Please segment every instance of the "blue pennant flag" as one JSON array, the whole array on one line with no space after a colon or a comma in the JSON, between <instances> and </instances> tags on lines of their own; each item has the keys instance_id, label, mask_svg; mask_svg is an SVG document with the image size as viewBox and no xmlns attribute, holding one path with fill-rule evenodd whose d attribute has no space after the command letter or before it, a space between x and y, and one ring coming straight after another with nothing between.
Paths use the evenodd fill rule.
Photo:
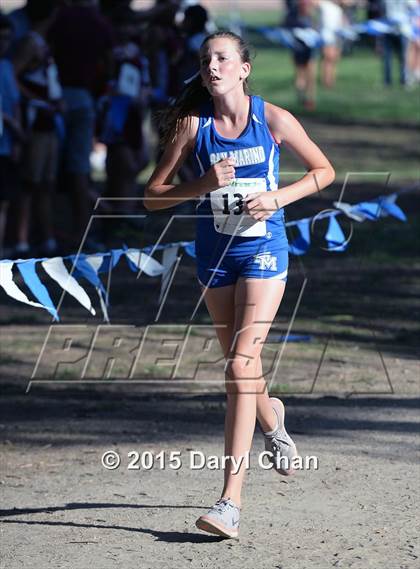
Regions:
<instances>
[{"instance_id":1,"label":"blue pennant flag","mask_svg":"<svg viewBox=\"0 0 420 569\"><path fill-rule=\"evenodd\" d=\"M291 243L289 243L289 253L296 255L301 255L306 253L309 248L310 244L310 229L309 225L310 221L309 219L303 219L305 220L298 221L296 225L297 225L300 235Z\"/></svg>"},{"instance_id":2,"label":"blue pennant flag","mask_svg":"<svg viewBox=\"0 0 420 569\"><path fill-rule=\"evenodd\" d=\"M33 259L30 260L16 263L19 271L25 283L31 291L40 304L42 304L47 311L53 316L54 320L59 321L59 316L47 289L40 280L35 268L35 263L39 260Z\"/></svg>"},{"instance_id":3,"label":"blue pennant flag","mask_svg":"<svg viewBox=\"0 0 420 569\"><path fill-rule=\"evenodd\" d=\"M122 249L114 249L109 252L111 253L104 254L101 266L98 270L99 273L107 273L111 269L115 267L119 261L121 256L125 251Z\"/></svg>"},{"instance_id":4,"label":"blue pennant flag","mask_svg":"<svg viewBox=\"0 0 420 569\"><path fill-rule=\"evenodd\" d=\"M339 252L345 251L346 247L347 247L346 238L339 224L336 219L336 215L330 215L328 229L325 235L325 240L327 241L327 245L328 251L332 251Z\"/></svg>"},{"instance_id":5,"label":"blue pennant flag","mask_svg":"<svg viewBox=\"0 0 420 569\"><path fill-rule=\"evenodd\" d=\"M193 241L184 246L184 249L186 253L190 256L194 258L196 258L195 242Z\"/></svg>"},{"instance_id":6,"label":"blue pennant flag","mask_svg":"<svg viewBox=\"0 0 420 569\"><path fill-rule=\"evenodd\" d=\"M404 212L399 206L395 204L393 198L386 198L379 201L381 209L385 211L390 215L402 221L406 222L407 218Z\"/></svg>"},{"instance_id":7,"label":"blue pennant flag","mask_svg":"<svg viewBox=\"0 0 420 569\"><path fill-rule=\"evenodd\" d=\"M76 277L83 277L87 279L91 284L100 290L105 294L105 290L103 285L95 270L93 268L86 260L84 256L79 256L73 255L69 257L74 264L75 262L75 266L73 274Z\"/></svg>"}]
</instances>

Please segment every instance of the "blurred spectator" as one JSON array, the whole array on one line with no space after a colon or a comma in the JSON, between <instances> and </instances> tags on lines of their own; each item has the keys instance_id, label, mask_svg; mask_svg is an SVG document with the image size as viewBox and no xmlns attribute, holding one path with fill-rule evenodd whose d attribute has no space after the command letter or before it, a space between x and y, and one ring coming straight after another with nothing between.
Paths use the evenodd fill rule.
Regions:
<instances>
[{"instance_id":1,"label":"blurred spectator","mask_svg":"<svg viewBox=\"0 0 420 569\"><path fill-rule=\"evenodd\" d=\"M28 8L31 4L34 5L38 0L27 0L26 4L22 7L11 11L8 15L12 23L13 28L13 32L12 39L9 49L9 55L12 54L19 40L30 31L30 23L28 15Z\"/></svg>"},{"instance_id":2,"label":"blurred spectator","mask_svg":"<svg viewBox=\"0 0 420 569\"><path fill-rule=\"evenodd\" d=\"M337 33L345 26L344 14L342 8L336 3L331 0L316 0L316 5L318 12L319 22L318 27L322 38L323 44L321 51L322 56L321 63L321 80L324 87L330 88L334 87L336 79L336 68L340 58L341 52L341 40Z\"/></svg>"},{"instance_id":3,"label":"blurred spectator","mask_svg":"<svg viewBox=\"0 0 420 569\"><path fill-rule=\"evenodd\" d=\"M200 66L199 51L202 43L208 33L206 27L209 20L207 9L198 4L186 8L180 28L182 42L181 47L181 53L177 65L177 83L178 87L175 95L178 96L185 87L185 81L187 81L200 71ZM191 181L194 177L194 170L191 157L188 157L178 172L178 176L181 181ZM181 204L175 208L178 213L181 212L188 213L193 206L192 202Z\"/></svg>"},{"instance_id":4,"label":"blurred spectator","mask_svg":"<svg viewBox=\"0 0 420 569\"><path fill-rule=\"evenodd\" d=\"M200 70L199 51L202 43L207 35L206 27L208 20L208 14L206 9L198 4L187 7L184 13L184 17L180 27L182 35L183 43L182 53L178 63L178 91L180 92L184 86L184 81L190 78Z\"/></svg>"},{"instance_id":5,"label":"blurred spectator","mask_svg":"<svg viewBox=\"0 0 420 569\"><path fill-rule=\"evenodd\" d=\"M408 38L410 34L409 7L409 0L382 0L383 4L383 16L396 28L394 33L384 34L383 39L384 82L386 86L392 84L392 66L393 54L395 53L399 62L399 80L402 85L407 84L407 58Z\"/></svg>"},{"instance_id":6,"label":"blurred spectator","mask_svg":"<svg viewBox=\"0 0 420 569\"><path fill-rule=\"evenodd\" d=\"M340 0L339 4L341 5L343 11L344 17L345 26L353 26L357 21L357 13L360 2L357 0ZM348 55L352 54L353 50L354 42L353 40L345 37L342 40L343 47L342 52L344 55Z\"/></svg>"},{"instance_id":7,"label":"blurred spectator","mask_svg":"<svg viewBox=\"0 0 420 569\"><path fill-rule=\"evenodd\" d=\"M113 50L114 64L114 77L109 86L110 94L103 97L100 102L100 131L99 140L107 145L107 157L106 161L107 183L106 196L126 198L135 196L135 180L138 174L147 164L149 160L148 146L143 133L144 111L149 99L150 91L150 82L148 62L135 39L137 30L133 11L126 7L113 12L113 21L116 33L116 44ZM132 201L116 204L115 211L132 211Z\"/></svg>"},{"instance_id":8,"label":"blurred spectator","mask_svg":"<svg viewBox=\"0 0 420 569\"><path fill-rule=\"evenodd\" d=\"M284 27L292 28L298 16L298 4L296 0L285 0L286 15L282 23Z\"/></svg>"},{"instance_id":9,"label":"blurred spectator","mask_svg":"<svg viewBox=\"0 0 420 569\"><path fill-rule=\"evenodd\" d=\"M311 111L315 109L316 73L315 55L316 50L310 47L300 39L295 38L295 47L293 50L293 59L295 67L295 85L298 101L303 104L304 108ZM287 27L292 28L314 28L314 23L313 19L314 13L314 5L313 0L296 0L296 4L291 3L289 6L289 11L286 16Z\"/></svg>"},{"instance_id":10,"label":"blurred spectator","mask_svg":"<svg viewBox=\"0 0 420 569\"><path fill-rule=\"evenodd\" d=\"M59 152L59 133L63 134L63 125L60 114L62 91L58 79L58 73L46 41L46 36L55 16L54 1L49 0L41 3L31 3L26 9L32 29L20 39L13 55L13 62L23 98L24 124L28 135L24 148L21 166L21 175L23 182L23 193L19 201L16 255L21 256L29 253L30 225L32 210L37 214L36 236L41 238L40 253L47 255L55 253L57 246L53 233L52 214L52 199L57 176Z\"/></svg>"},{"instance_id":11,"label":"blurred spectator","mask_svg":"<svg viewBox=\"0 0 420 569\"><path fill-rule=\"evenodd\" d=\"M407 79L409 85L414 85L420 82L420 0L410 0L410 20L412 23L412 35L409 43L407 59L408 74Z\"/></svg>"},{"instance_id":12,"label":"blurred spectator","mask_svg":"<svg viewBox=\"0 0 420 569\"><path fill-rule=\"evenodd\" d=\"M18 184L16 145L23 135L20 123L19 103L20 97L12 63L5 56L9 49L12 39L12 22L5 16L0 13L0 257L3 256L4 237L9 203L12 197L16 195Z\"/></svg>"},{"instance_id":13,"label":"blurred spectator","mask_svg":"<svg viewBox=\"0 0 420 569\"><path fill-rule=\"evenodd\" d=\"M64 166L67 185L73 198L74 214L74 239L80 239L87 226L89 218L89 189L90 155L94 135L95 113L94 95L97 89L99 74L106 75L111 65L111 52L114 42L112 27L100 13L94 0L71 0L70 5L61 8L49 36L59 71L60 80L63 86L63 95L66 106L65 120L66 128L66 138L64 152Z\"/></svg>"}]
</instances>

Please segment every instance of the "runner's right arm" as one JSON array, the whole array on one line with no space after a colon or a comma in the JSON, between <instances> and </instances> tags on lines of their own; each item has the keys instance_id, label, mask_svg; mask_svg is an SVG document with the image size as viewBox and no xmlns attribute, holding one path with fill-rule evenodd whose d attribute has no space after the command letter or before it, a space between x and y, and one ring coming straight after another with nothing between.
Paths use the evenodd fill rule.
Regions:
<instances>
[{"instance_id":1,"label":"runner's right arm","mask_svg":"<svg viewBox=\"0 0 420 569\"><path fill-rule=\"evenodd\" d=\"M189 121L186 117L182 122L179 132L174 142L167 144L164 154L155 169L145 188L145 195L144 206L150 211L169 208L193 198L197 198L215 189L228 185L235 175L233 159L229 158L223 160L214 165L201 177L195 180L175 185L171 183L174 177L194 147L199 121L198 116L192 115Z\"/></svg>"}]
</instances>

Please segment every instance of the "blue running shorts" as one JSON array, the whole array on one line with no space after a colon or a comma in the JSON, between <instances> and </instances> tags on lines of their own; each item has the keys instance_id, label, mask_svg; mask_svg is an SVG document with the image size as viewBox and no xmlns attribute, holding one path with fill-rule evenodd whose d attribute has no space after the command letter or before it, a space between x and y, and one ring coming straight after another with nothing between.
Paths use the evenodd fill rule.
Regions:
<instances>
[{"instance_id":1,"label":"blue running shorts","mask_svg":"<svg viewBox=\"0 0 420 569\"><path fill-rule=\"evenodd\" d=\"M200 284L209 288L213 288L231 285L236 283L239 277L261 279L275 279L287 282L288 266L288 248L283 247L279 248L272 248L268 242L256 252L235 251L235 249L228 250L225 254L214 255L197 256L197 276Z\"/></svg>"}]
</instances>

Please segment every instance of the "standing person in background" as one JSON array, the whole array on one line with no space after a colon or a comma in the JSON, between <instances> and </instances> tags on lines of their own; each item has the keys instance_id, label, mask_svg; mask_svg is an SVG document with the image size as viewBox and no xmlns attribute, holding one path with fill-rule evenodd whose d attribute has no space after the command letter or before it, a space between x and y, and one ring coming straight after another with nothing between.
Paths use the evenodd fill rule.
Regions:
<instances>
[{"instance_id":1,"label":"standing person in background","mask_svg":"<svg viewBox=\"0 0 420 569\"><path fill-rule=\"evenodd\" d=\"M293 27L293 23L295 22L298 15L298 3L294 0L285 0L285 8L286 14L281 25L285 27Z\"/></svg>"},{"instance_id":2,"label":"standing person in background","mask_svg":"<svg viewBox=\"0 0 420 569\"><path fill-rule=\"evenodd\" d=\"M201 45L207 35L206 28L209 19L207 10L199 4L187 7L184 13L184 18L180 27L182 42L182 48L177 67L177 88L176 97L180 94L184 88L186 83L192 79L200 70L200 62L199 53ZM191 181L194 177L193 163L191 158L187 158L179 170L178 175L181 181ZM187 214L192 212L193 204L189 202L176 206L175 211Z\"/></svg>"},{"instance_id":3,"label":"standing person in background","mask_svg":"<svg viewBox=\"0 0 420 569\"><path fill-rule=\"evenodd\" d=\"M86 229L90 213L89 185L90 157L94 135L95 117L95 108L94 93L99 70L104 68L106 74L111 66L114 38L111 25L100 13L94 0L71 0L70 5L61 8L49 36L58 68L66 107L65 119L66 137L64 152L64 167L67 185L73 201L74 213L74 245L78 245ZM100 246L89 237L85 242L88 249L95 249Z\"/></svg>"},{"instance_id":4,"label":"standing person in background","mask_svg":"<svg viewBox=\"0 0 420 569\"><path fill-rule=\"evenodd\" d=\"M318 28L320 32L323 44L321 50L322 59L321 60L321 81L323 86L327 88L334 87L336 80L336 68L340 58L341 52L341 40L337 33L345 26L344 14L342 8L335 2L331 0L315 0L315 5L317 9L318 21L319 21Z\"/></svg>"},{"instance_id":5,"label":"standing person in background","mask_svg":"<svg viewBox=\"0 0 420 569\"><path fill-rule=\"evenodd\" d=\"M12 63L5 56L9 49L12 39L12 22L5 16L0 13L0 259L3 255L3 248L8 209L11 198L16 195L18 180L16 148L18 141L23 139L23 133L21 127L19 106L20 96Z\"/></svg>"},{"instance_id":6,"label":"standing person in background","mask_svg":"<svg viewBox=\"0 0 420 569\"><path fill-rule=\"evenodd\" d=\"M50 0L40 3L32 3L26 8L31 25L31 29L18 43L12 59L23 99L24 123L27 135L21 166L21 174L23 182L23 193L19 201L18 208L16 256L26 256L30 250L30 226L32 210L37 213L38 221L36 232L41 239L38 252L41 255L52 255L56 253L57 245L54 235L52 212L52 202L57 179L59 155L59 137L63 132L62 115L62 91L58 79L57 70L46 41L46 37L55 17L54 0Z\"/></svg>"},{"instance_id":7,"label":"standing person in background","mask_svg":"<svg viewBox=\"0 0 420 569\"><path fill-rule=\"evenodd\" d=\"M315 58L316 50L305 43L302 40L295 37L295 46L293 49L293 60L295 67L295 85L298 102L302 104L305 109L309 111L314 111L316 106L316 63ZM285 23L290 28L299 28L306 29L314 28L314 23L313 19L314 13L314 0L296 0L296 4L290 4Z\"/></svg>"},{"instance_id":8,"label":"standing person in background","mask_svg":"<svg viewBox=\"0 0 420 569\"><path fill-rule=\"evenodd\" d=\"M19 40L30 31L30 21L28 15L28 8L31 4L33 5L38 0L26 0L26 4L24 6L15 9L8 13L8 17L12 23L12 27L13 31L12 40L9 47L8 55L11 56Z\"/></svg>"},{"instance_id":9,"label":"standing person in background","mask_svg":"<svg viewBox=\"0 0 420 569\"><path fill-rule=\"evenodd\" d=\"M387 87L392 84L392 67L393 53L396 53L399 63L399 80L401 85L407 84L407 59L408 39L411 31L409 17L409 0L382 0L383 4L383 17L388 20L394 27L395 32L382 35L383 48L384 83Z\"/></svg>"},{"instance_id":10,"label":"standing person in background","mask_svg":"<svg viewBox=\"0 0 420 569\"><path fill-rule=\"evenodd\" d=\"M208 20L208 14L206 9L198 3L194 5L187 7L184 13L184 17L180 27L183 43L183 50L178 65L178 94L184 87L184 82L188 80L193 76L198 73L200 69L199 54L200 47L204 39L208 33L206 27Z\"/></svg>"},{"instance_id":11,"label":"standing person in background","mask_svg":"<svg viewBox=\"0 0 420 569\"><path fill-rule=\"evenodd\" d=\"M144 111L148 104L150 93L149 63L136 41L137 27L135 23L135 13L128 7L120 7L111 15L116 35L116 44L113 50L114 68L114 77L109 83L108 89L109 93L100 99L99 110L100 121L99 130L99 140L107 145L106 171L107 175L106 190L106 197L130 198L135 196L135 180L140 171L147 166L149 159L149 150L143 131ZM112 210L128 213L133 210L133 201L117 202Z\"/></svg>"},{"instance_id":12,"label":"standing person in background","mask_svg":"<svg viewBox=\"0 0 420 569\"><path fill-rule=\"evenodd\" d=\"M420 0L410 0L410 20L412 23L412 33L408 47L407 62L407 80L409 85L412 86L420 82Z\"/></svg>"},{"instance_id":13,"label":"standing person in background","mask_svg":"<svg viewBox=\"0 0 420 569\"><path fill-rule=\"evenodd\" d=\"M344 16L345 26L351 27L356 24L357 18L358 4L358 0L340 0L340 5L343 11ZM342 40L343 47L342 51L344 55L349 55L353 53L353 48L354 42L351 38L344 37Z\"/></svg>"}]
</instances>

